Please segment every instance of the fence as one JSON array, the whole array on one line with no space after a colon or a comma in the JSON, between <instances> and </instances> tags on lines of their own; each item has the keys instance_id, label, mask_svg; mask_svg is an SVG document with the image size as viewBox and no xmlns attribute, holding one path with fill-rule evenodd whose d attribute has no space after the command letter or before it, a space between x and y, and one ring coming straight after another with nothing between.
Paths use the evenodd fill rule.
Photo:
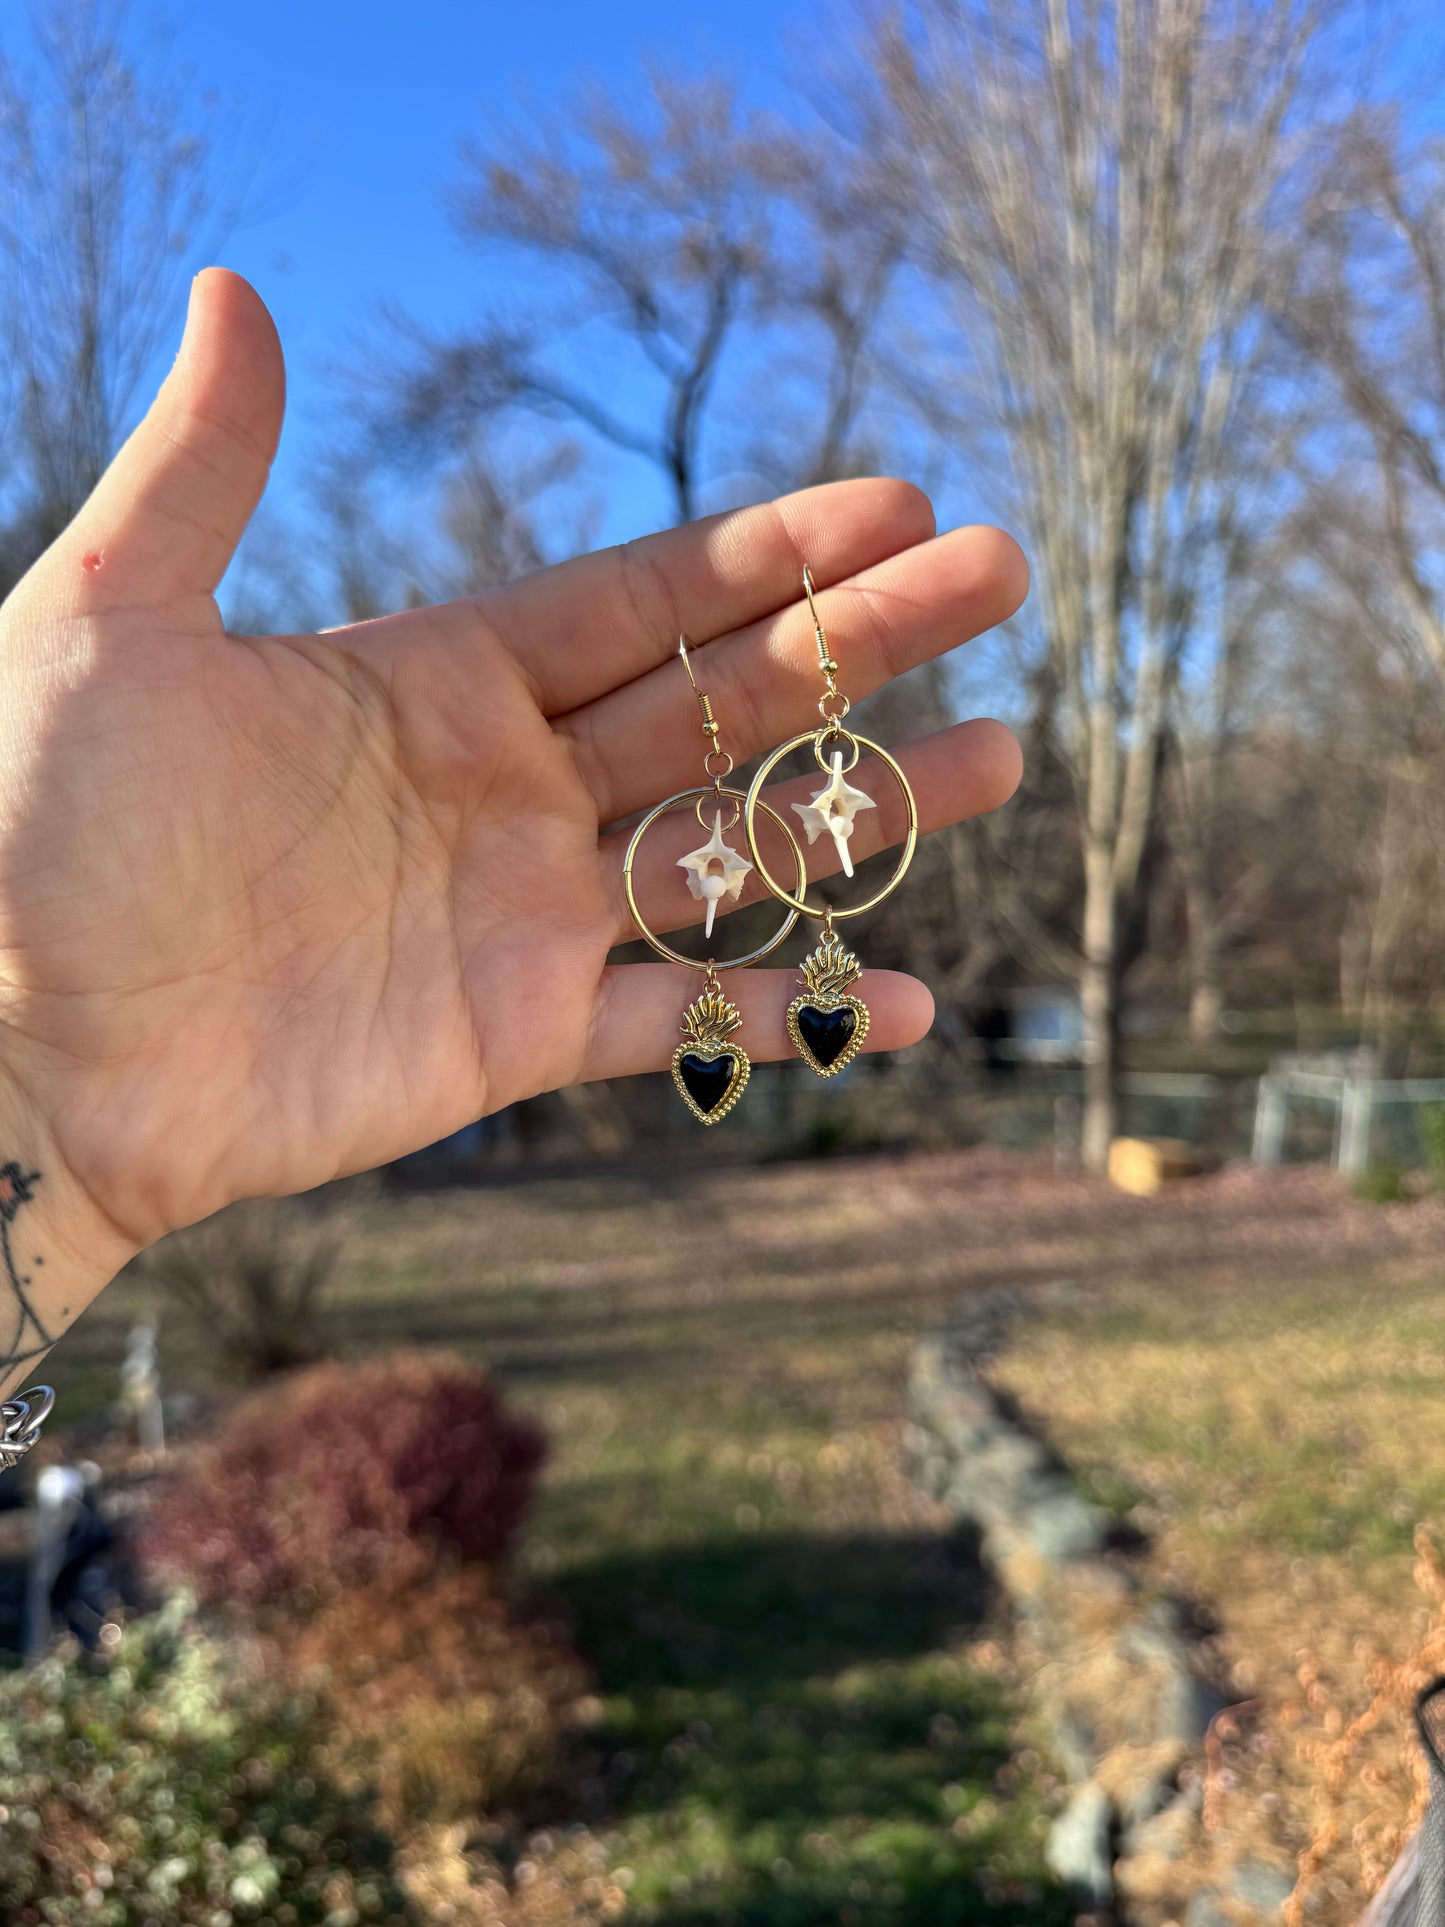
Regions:
<instances>
[{"instance_id":1,"label":"fence","mask_svg":"<svg viewBox=\"0 0 1445 1927\"><path fill-rule=\"evenodd\" d=\"M807 1156L884 1146L901 1149L989 1143L1012 1151L1051 1152L1061 1169L1078 1163L1084 1074L1078 1065L1027 1065L989 1073L940 1050L923 1050L897 1061L862 1059L840 1084L820 1087L795 1064L756 1066L746 1115L726 1141L729 1153L746 1157ZM1208 1163L1250 1157L1257 1163L1326 1162L1352 1179L1385 1162L1406 1169L1445 1166L1445 1079L1382 1079L1367 1062L1317 1060L1309 1064L1278 1063L1265 1074L1131 1071L1120 1077L1119 1129L1127 1136L1182 1139ZM445 1153L466 1169L649 1150L667 1156L717 1156L716 1145L680 1131L670 1078L656 1077L630 1089L625 1110L606 1086L587 1087L570 1102L506 1114L427 1153L418 1163L430 1170Z\"/></svg>"},{"instance_id":2,"label":"fence","mask_svg":"<svg viewBox=\"0 0 1445 1927\"><path fill-rule=\"evenodd\" d=\"M1350 1177L1360 1177L1382 1158L1406 1167L1434 1161L1438 1154L1432 1123L1438 1117L1445 1125L1445 1079L1380 1079L1345 1069L1336 1072L1281 1069L1266 1073L1259 1080L1255 1109L1252 1154L1255 1163L1274 1166L1284 1161L1292 1129L1297 1147L1302 1136L1308 1158L1312 1138L1321 1156L1328 1141L1328 1158L1335 1168Z\"/></svg>"}]
</instances>

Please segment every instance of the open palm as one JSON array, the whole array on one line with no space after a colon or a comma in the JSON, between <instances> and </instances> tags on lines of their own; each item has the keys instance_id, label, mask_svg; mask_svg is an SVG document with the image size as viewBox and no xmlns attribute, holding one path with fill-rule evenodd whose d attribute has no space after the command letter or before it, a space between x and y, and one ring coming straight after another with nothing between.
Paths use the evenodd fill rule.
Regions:
<instances>
[{"instance_id":1,"label":"open palm","mask_svg":"<svg viewBox=\"0 0 1445 1927\"><path fill-rule=\"evenodd\" d=\"M609 951L631 935L621 889L622 818L698 780L702 742L675 644L688 631L730 750L739 760L808 725L819 689L800 568L811 561L846 689L853 699L1008 615L1023 596L1027 572L1009 539L985 528L934 538L927 501L902 482L859 481L818 488L549 569L493 594L316 636L228 636L211 597L264 485L284 406L281 352L266 310L244 281L216 269L198 279L183 352L155 405L79 517L0 609L5 694L0 706L0 1070L40 1116L67 1171L124 1239L140 1245L239 1196L290 1192L400 1154L513 1100L569 1082L663 1067L697 978L663 963L608 966ZM1003 801L1017 780L1017 749L1000 724L964 723L903 752L926 830ZM791 972L758 970L730 979L754 1058L784 1055ZM931 1016L927 991L906 977L869 973L870 1048L894 1048L921 1035ZM693 915L664 834L640 885L660 928ZM858 826L862 854L899 834L898 815L883 806Z\"/></svg>"}]
</instances>

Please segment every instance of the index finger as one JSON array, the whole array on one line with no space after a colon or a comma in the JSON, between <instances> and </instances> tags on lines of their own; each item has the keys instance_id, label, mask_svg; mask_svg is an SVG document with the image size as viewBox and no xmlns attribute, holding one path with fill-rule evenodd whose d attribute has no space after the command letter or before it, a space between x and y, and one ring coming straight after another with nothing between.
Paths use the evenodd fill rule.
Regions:
<instances>
[{"instance_id":1,"label":"index finger","mask_svg":"<svg viewBox=\"0 0 1445 1927\"><path fill-rule=\"evenodd\" d=\"M816 486L755 506L732 510L550 567L474 599L479 611L528 676L543 712L551 717L582 706L651 670L675 651L680 632L700 643L764 618L797 598L805 559L823 588L930 538L935 528L929 499L908 482L886 478L864 478Z\"/></svg>"}]
</instances>

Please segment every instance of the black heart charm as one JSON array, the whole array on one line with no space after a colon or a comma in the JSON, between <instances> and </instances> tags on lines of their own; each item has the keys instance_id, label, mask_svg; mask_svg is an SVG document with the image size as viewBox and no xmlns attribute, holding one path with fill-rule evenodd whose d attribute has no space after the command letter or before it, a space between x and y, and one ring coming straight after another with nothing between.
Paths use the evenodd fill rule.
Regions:
<instances>
[{"instance_id":1,"label":"black heart charm","mask_svg":"<svg viewBox=\"0 0 1445 1927\"><path fill-rule=\"evenodd\" d=\"M788 1027L795 1046L812 1069L824 1077L835 1075L847 1066L857 1054L867 1033L869 1018L866 1008L859 999L842 997L822 1003L803 997L794 1001L788 1012Z\"/></svg>"},{"instance_id":2,"label":"black heart charm","mask_svg":"<svg viewBox=\"0 0 1445 1927\"><path fill-rule=\"evenodd\" d=\"M803 1040L812 1056L824 1066L832 1065L846 1047L857 1027L856 1013L845 1005L829 1011L805 1004L797 1012L798 1027Z\"/></svg>"},{"instance_id":3,"label":"black heart charm","mask_svg":"<svg viewBox=\"0 0 1445 1927\"><path fill-rule=\"evenodd\" d=\"M731 1053L708 1060L693 1052L683 1054L678 1070L683 1084L700 1110L708 1114L723 1100L735 1074L736 1062Z\"/></svg>"},{"instance_id":4,"label":"black heart charm","mask_svg":"<svg viewBox=\"0 0 1445 1927\"><path fill-rule=\"evenodd\" d=\"M696 1117L706 1124L717 1122L733 1108L748 1078L751 1066L745 1054L735 1049L706 1053L684 1045L675 1052L672 1069L675 1083Z\"/></svg>"}]
</instances>

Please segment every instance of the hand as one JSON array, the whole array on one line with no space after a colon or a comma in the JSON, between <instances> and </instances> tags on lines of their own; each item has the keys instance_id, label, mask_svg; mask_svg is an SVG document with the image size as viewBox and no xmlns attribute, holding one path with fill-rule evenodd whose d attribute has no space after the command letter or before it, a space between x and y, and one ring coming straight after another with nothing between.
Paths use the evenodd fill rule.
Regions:
<instances>
[{"instance_id":1,"label":"hand","mask_svg":"<svg viewBox=\"0 0 1445 1927\"><path fill-rule=\"evenodd\" d=\"M216 269L198 277L182 350L152 409L77 518L0 609L5 690L0 709L0 1074L13 1149L75 1213L72 1241L119 1255L242 1196L287 1193L395 1157L514 1100L567 1083L664 1067L699 978L663 963L608 966L608 950L632 936L620 886L624 835L604 828L698 779L703 742L675 643L686 629L730 750L740 761L811 722L820 684L799 578L806 558L852 700L1009 615L1026 593L1026 564L1009 538L985 528L933 538L930 505L905 483L870 479L817 488L548 569L491 594L319 635L228 636L212 596L264 486L283 418L284 368L271 318L245 281ZM1019 752L1002 725L974 721L904 750L925 830L999 804L1016 785ZM789 1054L782 1020L795 973L755 969L727 977L756 1060ZM861 989L873 1012L869 1049L916 1041L931 1020L929 993L910 978L870 972ZM666 845L643 883L661 924L702 914L677 884ZM854 852L859 858L901 829L881 775Z\"/></svg>"}]
</instances>

